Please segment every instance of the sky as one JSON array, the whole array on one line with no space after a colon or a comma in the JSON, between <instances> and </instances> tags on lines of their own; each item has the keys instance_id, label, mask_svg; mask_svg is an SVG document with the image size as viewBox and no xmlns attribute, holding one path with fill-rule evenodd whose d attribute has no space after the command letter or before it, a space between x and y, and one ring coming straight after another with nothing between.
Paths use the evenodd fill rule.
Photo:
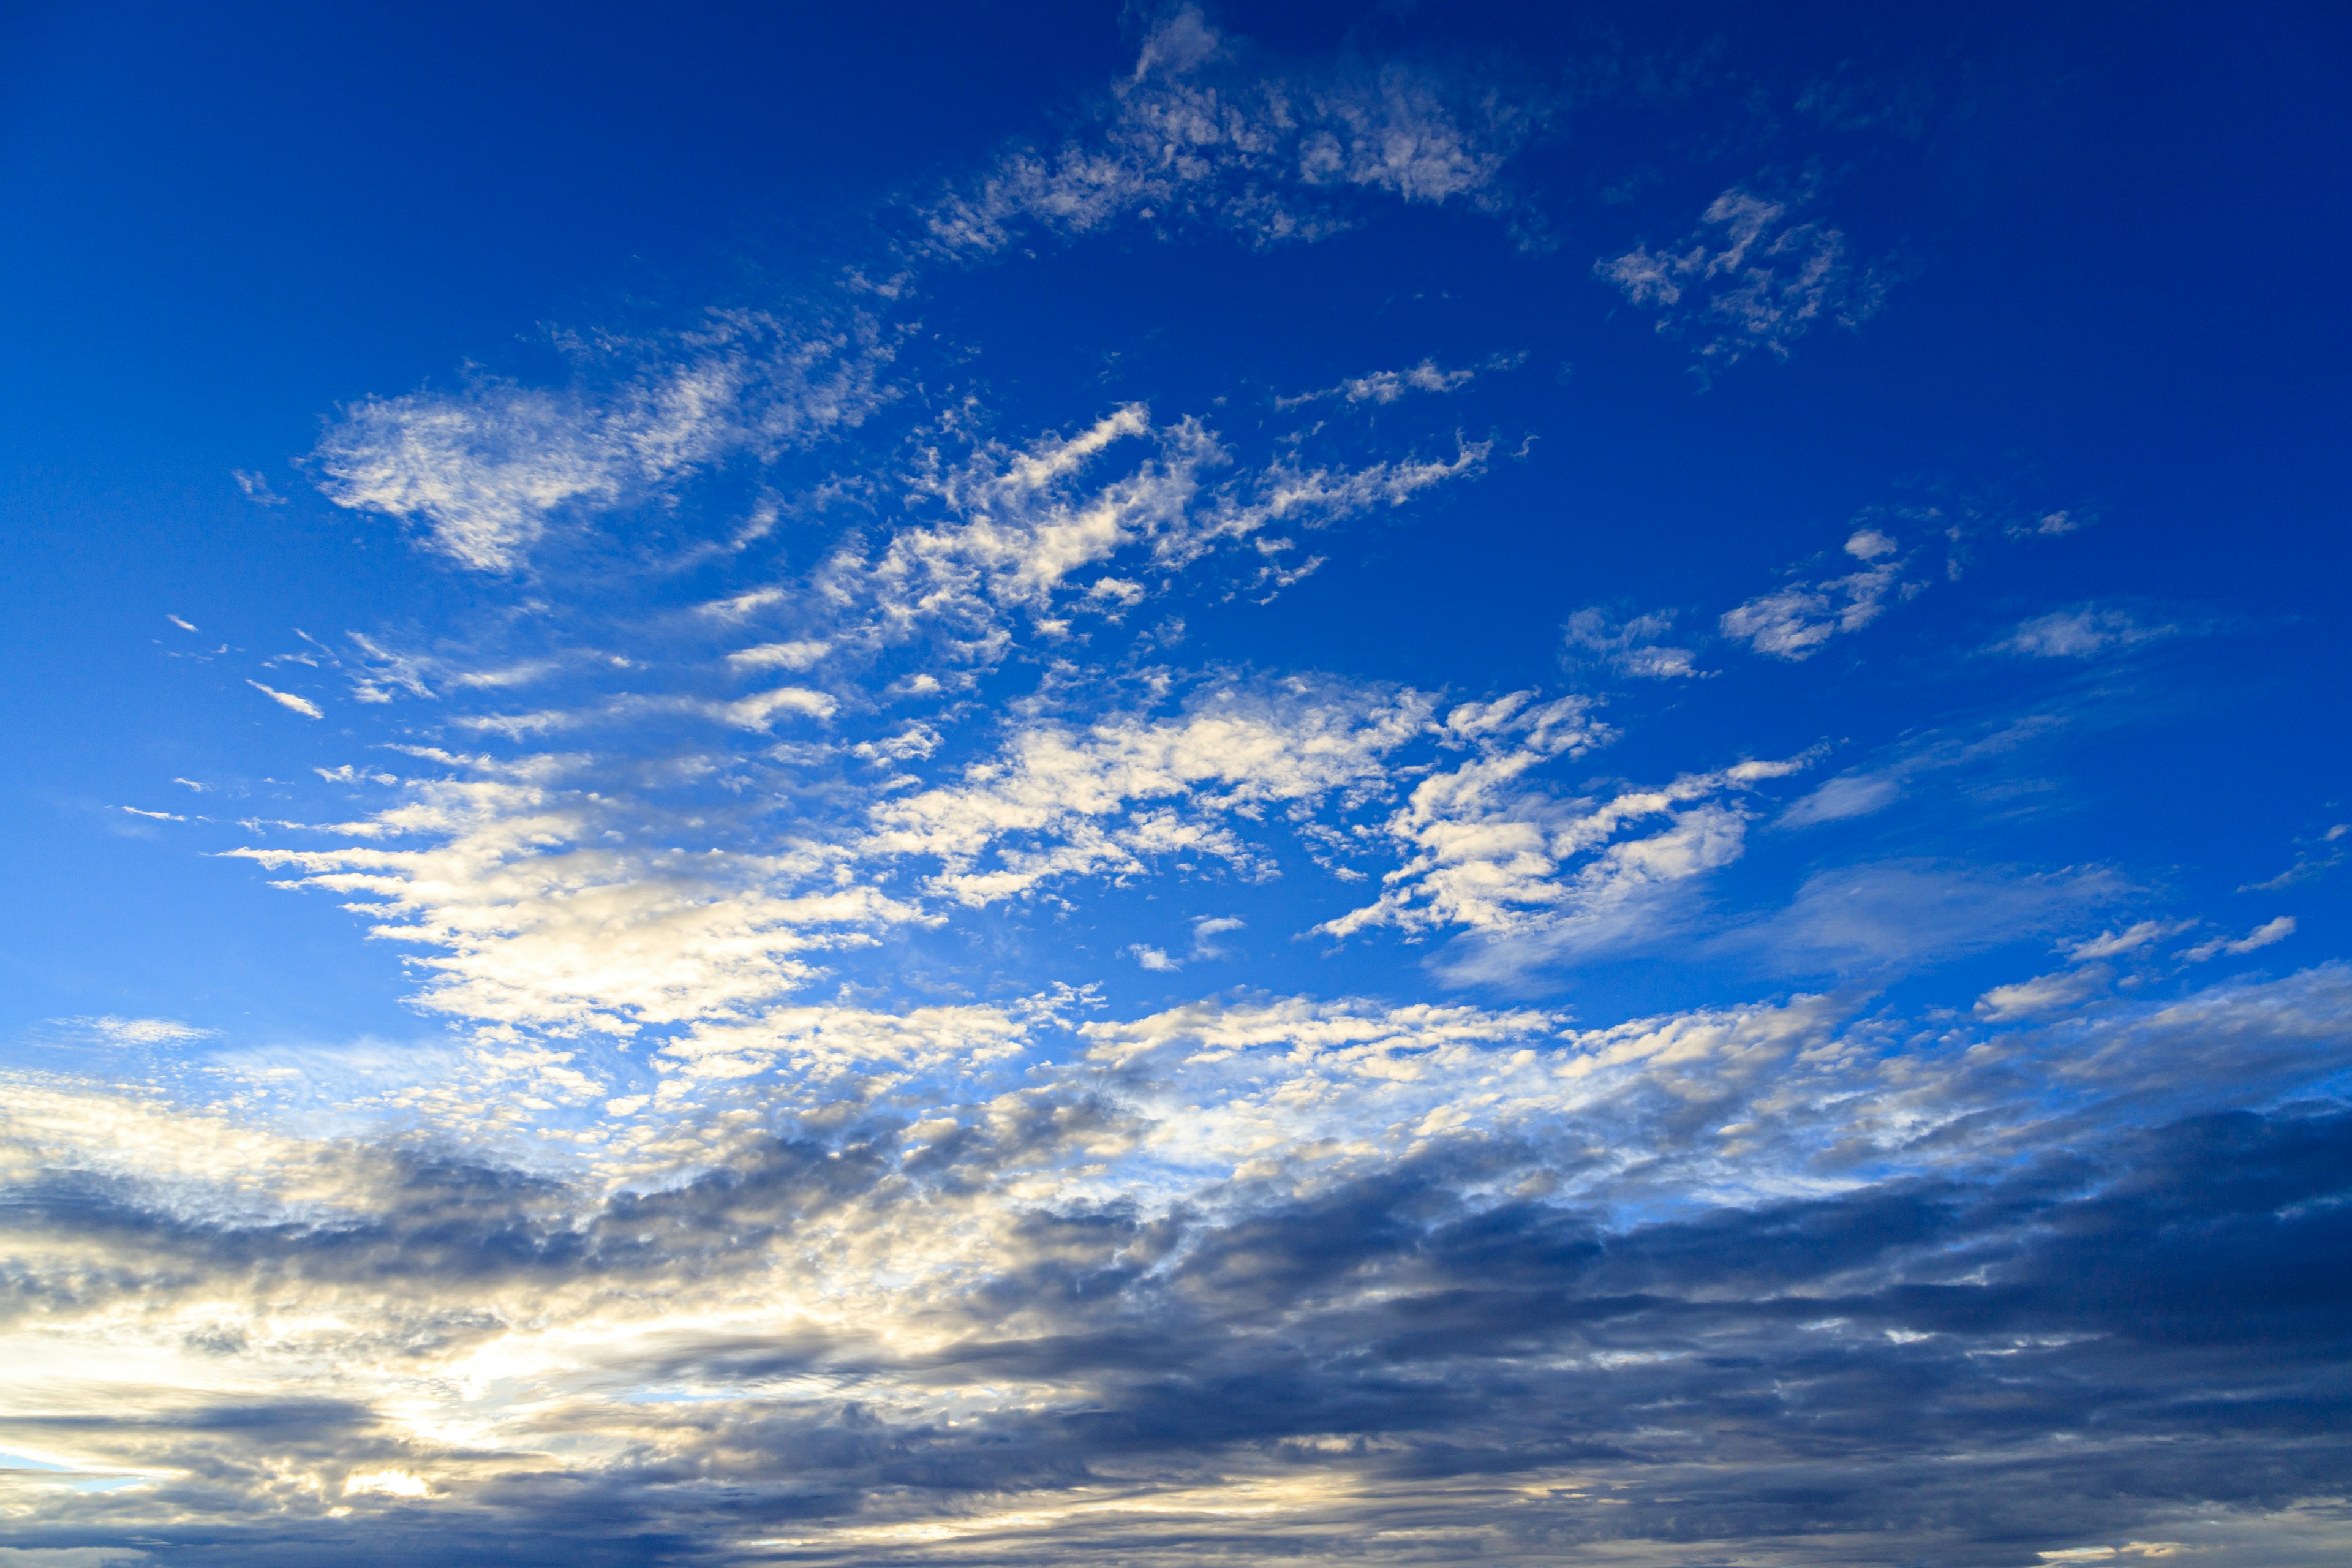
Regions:
<instances>
[{"instance_id":1,"label":"sky","mask_svg":"<svg viewBox=\"0 0 2352 1568\"><path fill-rule=\"evenodd\" d=\"M2346 636L2352 22L2341 7L1034 4L1012 6L18 5L0 14L0 435L6 879L0 938L0 1568L352 1564L1840 1564L2310 1563L2352 1553L2352 657Z\"/></svg>"}]
</instances>

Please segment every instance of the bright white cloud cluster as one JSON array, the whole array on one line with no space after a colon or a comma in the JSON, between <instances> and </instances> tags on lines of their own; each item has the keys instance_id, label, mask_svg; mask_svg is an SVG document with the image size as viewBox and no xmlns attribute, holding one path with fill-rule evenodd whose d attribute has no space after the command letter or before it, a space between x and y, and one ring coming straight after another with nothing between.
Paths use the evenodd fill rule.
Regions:
<instances>
[{"instance_id":1,"label":"bright white cloud cluster","mask_svg":"<svg viewBox=\"0 0 2352 1568\"><path fill-rule=\"evenodd\" d=\"M424 838L421 848L361 844L325 849L243 848L232 854L300 874L296 885L345 895L353 910L376 918L372 935L425 950L415 962L431 974L421 1005L500 1031L635 1033L642 1026L727 1016L787 992L813 973L803 954L871 939L871 931L918 917L816 852L734 853L668 846L619 847L610 840L677 830L682 825L633 816L625 799L570 778L583 759L548 756L509 765L447 756L453 775L413 782L405 802L343 828L376 839Z\"/></svg>"},{"instance_id":2,"label":"bright white cloud cluster","mask_svg":"<svg viewBox=\"0 0 2352 1568\"><path fill-rule=\"evenodd\" d=\"M1081 731L1047 724L1021 729L997 756L966 768L959 781L889 801L874 808L872 831L856 846L865 858L917 858L937 864L926 886L963 904L975 906L1030 893L1049 882L1076 876L1136 877L1159 861L1174 868L1212 859L1251 868L1260 857L1234 825L1276 807L1307 808L1329 797L1385 788L1384 757L1424 732L1431 700L1416 693L1325 692L1301 682L1268 692L1215 689L1172 721L1109 717Z\"/></svg>"},{"instance_id":3,"label":"bright white cloud cluster","mask_svg":"<svg viewBox=\"0 0 2352 1568\"><path fill-rule=\"evenodd\" d=\"M1405 858L1375 901L1324 923L1320 930L1341 937L1385 925L1417 933L1451 926L1491 937L1541 932L1551 947L1599 945L1631 935L1644 923L1656 891L1737 858L1744 840L1745 816L1731 798L1759 782L1796 771L1801 763L1746 763L1717 773L1685 776L1662 788L1627 790L1604 799L1564 799L1533 784L1528 774L1554 758L1576 756L1610 738L1585 700L1570 697L1540 704L1524 691L1487 704L1467 704L1447 716L1446 731L1473 754L1424 778L1380 829Z\"/></svg>"}]
</instances>

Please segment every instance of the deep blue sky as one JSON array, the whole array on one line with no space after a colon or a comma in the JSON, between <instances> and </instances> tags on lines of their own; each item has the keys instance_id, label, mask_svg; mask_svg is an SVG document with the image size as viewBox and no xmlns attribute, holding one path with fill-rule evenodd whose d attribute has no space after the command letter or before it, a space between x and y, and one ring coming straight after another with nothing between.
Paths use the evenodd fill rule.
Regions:
<instances>
[{"instance_id":1,"label":"deep blue sky","mask_svg":"<svg viewBox=\"0 0 2352 1568\"><path fill-rule=\"evenodd\" d=\"M1765 1504L1836 1451L1880 1479L1823 1504L1824 1561L2007 1562L2160 1539L2284 1563L2336 1539L2306 1500L2341 1493L2342 1288L2287 1275L2284 1214L2340 1202L2352 795L2347 634L2352 19L2332 6L1978 8L1328 5L1189 9L1044 5L872 7L16 7L0 20L0 521L8 542L0 1045L33 1243L4 1333L51 1365L0 1418L0 1451L104 1478L36 1497L42 1548L334 1556L379 1510L392 1554L499 1557L575 1524L565 1486L613 1496L616 1562L926 1551L951 1515L1041 1552L1242 1551L1209 1522L1144 1540L1085 1511L1122 1487L1186 1513L1264 1496L1314 1551L1393 1510L1467 1552L1487 1484L1546 1474L1553 1500L1476 1549L1711 1542L1698 1561L1780 1562L1798 1523ZM1967 1450L2032 1471L2064 1436L2069 1379L2116 1433L2117 1471L2001 1525L1967 1525L1994 1471L1891 1523L1909 1470ZM1610 1368L1684 1365L1711 1337L1838 1407L1763 1417L1711 1372L1654 1394L1748 1428L1670 1453L1611 1415ZM1490 1413L1364 1376L1393 1346L1377 1314L1507 1276L1530 1294L1421 1333ZM2015 1426L1882 1430L1872 1411L1982 1396L1967 1380L2025 1342L2126 1347L2047 1370ZM131 1410L349 1403L246 1447L41 1426L102 1395ZM2220 1270L2238 1276L2194 1366L2101 1315ZM2306 1387L2226 1437L2181 1412L2260 1392L2242 1355L2270 1335ZM853 1193L730 1208L803 1156L874 1173ZM1564 1302L1644 1293L1726 1315L1587 1329ZM673 1346L724 1343L847 1379L823 1394ZM725 1474L740 1514L671 1499L653 1451ZM2035 1295L2090 1234L2113 1288L2060 1306ZM645 1193L676 1197L674 1268L628 1253ZM2215 1479L2292 1429L2301 1468L2257 1494ZM980 1342L1030 1347L996 1393L940 1369ZM1807 1297L1867 1343L1794 1339L1775 1300ZM309 1476L300 1522L264 1523L270 1465ZM372 1350L469 1311L426 1364ZM136 1312L58 1282L103 1269L145 1294ZM1563 1477L1644 1498L1620 1529ZM2158 1473L2147 1454L2196 1430L2211 1457ZM1087 1410L1123 1422L1115 1464L1079 1434ZM2233 1163L2269 1196L2191 1197ZM795 1257L793 1306L747 1309Z\"/></svg>"}]
</instances>

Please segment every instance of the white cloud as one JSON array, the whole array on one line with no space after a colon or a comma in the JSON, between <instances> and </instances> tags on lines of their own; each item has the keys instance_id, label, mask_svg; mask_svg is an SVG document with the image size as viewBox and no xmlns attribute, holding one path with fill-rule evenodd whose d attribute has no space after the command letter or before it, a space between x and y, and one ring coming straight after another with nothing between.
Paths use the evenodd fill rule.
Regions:
<instances>
[{"instance_id":1,"label":"white cloud","mask_svg":"<svg viewBox=\"0 0 2352 1568\"><path fill-rule=\"evenodd\" d=\"M928 248L951 258L1003 251L1032 228L1076 237L1132 218L1164 226L1191 218L1238 230L1258 244L1321 237L1349 222L1328 197L1346 191L1376 192L1410 203L1491 202L1500 169L1535 125L1536 113L1490 89L1465 94L1443 79L1399 67L1292 77L1258 75L1247 68L1242 47L1222 37L1189 5L1167 16L1147 37L1132 78L1116 85L1093 130L1050 153L1024 148L1009 153L979 179L950 192L921 214Z\"/></svg>"},{"instance_id":2,"label":"white cloud","mask_svg":"<svg viewBox=\"0 0 2352 1568\"><path fill-rule=\"evenodd\" d=\"M1887 806L1902 795L1902 778L1894 773L1847 774L1829 780L1794 803L1778 818L1778 826L1795 828L1872 814Z\"/></svg>"},{"instance_id":3,"label":"white cloud","mask_svg":"<svg viewBox=\"0 0 2352 1568\"><path fill-rule=\"evenodd\" d=\"M175 614L167 614L165 618L173 625L187 632L196 633L199 629L193 624Z\"/></svg>"},{"instance_id":4,"label":"white cloud","mask_svg":"<svg viewBox=\"0 0 2352 1568\"><path fill-rule=\"evenodd\" d=\"M1254 863L1254 853L1227 819L1273 805L1301 805L1384 782L1381 758L1423 731L1431 705L1418 694L1324 693L1300 684L1264 693L1228 689L1208 693L1176 720L1108 717L1082 732L1046 723L1023 728L995 756L967 767L959 782L876 805L856 853L868 859L926 858L940 866L925 885L936 893L974 907L1028 893L1048 882L1074 876L1130 877L1145 872L1147 858Z\"/></svg>"},{"instance_id":5,"label":"white cloud","mask_svg":"<svg viewBox=\"0 0 2352 1568\"><path fill-rule=\"evenodd\" d=\"M916 911L853 879L836 859L814 847L779 854L614 847L606 831L678 832L609 788L566 787L576 759L541 757L457 777L410 781L405 802L365 819L367 837L426 840L419 849L353 845L317 851L243 847L227 853L299 873L295 885L344 895L352 910L373 917L375 938L414 945L426 979L418 1005L493 1027L631 1034L643 1025L723 1017L790 991L814 974L809 954L873 941L872 931L918 918Z\"/></svg>"},{"instance_id":6,"label":"white cloud","mask_svg":"<svg viewBox=\"0 0 2352 1568\"><path fill-rule=\"evenodd\" d=\"M657 1053L663 1079L653 1099L657 1106L669 1106L708 1085L733 1083L780 1071L797 1083L845 1087L845 1080L859 1079L869 1091L917 1074L949 1070L981 1076L1030 1048L1039 1029L1060 1026L1062 1011L1077 994L1066 991L1025 997L1008 1006L975 1004L906 1007L896 1011L833 1005L766 1006L752 1017L702 1019Z\"/></svg>"},{"instance_id":7,"label":"white cloud","mask_svg":"<svg viewBox=\"0 0 2352 1568\"><path fill-rule=\"evenodd\" d=\"M109 1046L124 1047L186 1045L215 1037L215 1031L168 1019L146 1017L126 1017L107 1016L58 1019L58 1024L89 1034Z\"/></svg>"},{"instance_id":8,"label":"white cloud","mask_svg":"<svg viewBox=\"0 0 2352 1568\"><path fill-rule=\"evenodd\" d=\"M767 643L731 652L726 658L731 668L747 670L775 668L803 671L812 668L830 651L831 644L823 640L801 639Z\"/></svg>"},{"instance_id":9,"label":"white cloud","mask_svg":"<svg viewBox=\"0 0 2352 1568\"><path fill-rule=\"evenodd\" d=\"M1223 959L1232 955L1217 940L1223 934L1246 929L1246 921L1237 917L1200 917L1192 921L1192 956L1197 959Z\"/></svg>"},{"instance_id":10,"label":"white cloud","mask_svg":"<svg viewBox=\"0 0 2352 1568\"><path fill-rule=\"evenodd\" d=\"M1857 631L1878 617L1889 597L1903 586L1900 565L1889 563L1832 579L1794 585L1752 599L1722 615L1717 626L1726 637L1748 643L1756 651L1793 661L1807 659L1834 635Z\"/></svg>"},{"instance_id":11,"label":"white cloud","mask_svg":"<svg viewBox=\"0 0 2352 1568\"><path fill-rule=\"evenodd\" d=\"M144 818L164 821L184 822L188 819L184 816L158 811L148 810L128 805L122 805L117 808L127 814Z\"/></svg>"},{"instance_id":12,"label":"white cloud","mask_svg":"<svg viewBox=\"0 0 2352 1568\"><path fill-rule=\"evenodd\" d=\"M758 693L730 702L696 706L736 728L766 731L778 715L791 713L821 720L830 719L839 707L836 700L825 693L806 688L787 686Z\"/></svg>"},{"instance_id":13,"label":"white cloud","mask_svg":"<svg viewBox=\"0 0 2352 1568\"><path fill-rule=\"evenodd\" d=\"M346 408L312 454L322 491L338 505L388 514L420 528L429 547L476 571L515 572L559 516L609 507L658 489L694 469L740 452L760 459L864 420L888 395L877 380L892 352L871 321L803 332L753 312L711 312L702 328L651 348L654 364L604 390L554 391L484 379L461 393L368 398Z\"/></svg>"},{"instance_id":14,"label":"white cloud","mask_svg":"<svg viewBox=\"0 0 2352 1568\"><path fill-rule=\"evenodd\" d=\"M1384 889L1376 900L1316 928L1340 938L1385 924L1413 934L1450 925L1491 937L1541 934L1546 951L1597 945L1632 936L1654 910L1650 894L1738 858L1746 817L1727 797L1802 764L1756 762L1601 800L1563 800L1530 784L1528 774L1555 757L1577 755L1612 737L1579 697L1538 705L1523 691L1490 704L1465 704L1448 716L1444 728L1476 752L1459 766L1429 773L1381 828L1406 859L1383 878ZM1637 825L1651 831L1621 837Z\"/></svg>"},{"instance_id":15,"label":"white cloud","mask_svg":"<svg viewBox=\"0 0 2352 1568\"><path fill-rule=\"evenodd\" d=\"M265 477L259 473L242 469L232 470L232 475L244 495L261 507L286 505L286 499L274 492Z\"/></svg>"},{"instance_id":16,"label":"white cloud","mask_svg":"<svg viewBox=\"0 0 2352 1568\"><path fill-rule=\"evenodd\" d=\"M2067 950L2070 960L2078 963L2112 958L2140 951L2164 938L2187 930L2194 921L2141 921L2117 932L2102 932L2100 936L2074 945Z\"/></svg>"},{"instance_id":17,"label":"white cloud","mask_svg":"<svg viewBox=\"0 0 2352 1568\"><path fill-rule=\"evenodd\" d=\"M909 480L914 500L946 515L898 529L871 562L853 552L838 556L820 575L818 594L844 612L868 604L882 636L907 637L930 626L943 628L966 658L993 659L1009 645L1008 615L1020 613L1047 636L1066 632L1074 608L1117 616L1150 591L1129 577L1088 574L1132 551L1138 570L1167 574L1222 547L1240 545L1255 552L1259 563L1244 592L1291 582L1320 562L1286 564L1296 542L1268 532L1278 527L1318 528L1367 510L1398 507L1424 489L1481 470L1491 444L1465 442L1452 459L1404 459L1336 470L1287 458L1218 479L1235 460L1213 432L1193 416L1157 426L1143 405L1129 403L1072 436L1047 436L1022 447L984 440L960 462L933 448Z\"/></svg>"},{"instance_id":18,"label":"white cloud","mask_svg":"<svg viewBox=\"0 0 2352 1568\"><path fill-rule=\"evenodd\" d=\"M1844 236L1837 229L1791 220L1791 207L1734 186L1718 195L1703 213L1700 226L1675 251L1643 247L1595 263L1594 273L1619 289L1632 304L1656 311L1658 331L1694 339L1701 363L1728 365L1759 348L1785 360L1794 341L1823 321L1853 328L1877 310L1885 284L1874 268L1855 269L1847 259Z\"/></svg>"},{"instance_id":19,"label":"white cloud","mask_svg":"<svg viewBox=\"0 0 2352 1568\"><path fill-rule=\"evenodd\" d=\"M2128 890L2115 874L2096 868L2050 873L2011 872L1990 868L1955 868L1917 861L1886 861L1819 872L1806 878L1787 910L1713 940L1716 951L1758 952L1783 972L1874 970L1948 958L2058 927Z\"/></svg>"},{"instance_id":20,"label":"white cloud","mask_svg":"<svg viewBox=\"0 0 2352 1568\"><path fill-rule=\"evenodd\" d=\"M1402 371L1381 371L1347 379L1327 389L1274 400L1276 407L1285 408L1336 398L1353 404L1390 405L1412 393L1451 394L1469 385L1480 373L1511 368L1521 363L1525 355L1496 356L1475 366L1444 369L1430 358Z\"/></svg>"},{"instance_id":21,"label":"white cloud","mask_svg":"<svg viewBox=\"0 0 2352 1568\"><path fill-rule=\"evenodd\" d=\"M2257 927L2242 939L2232 940L2218 937L2181 951L2178 956L2192 963L2203 963L2222 955L2242 955L2284 940L2297 930L2297 922L2294 916L2281 916Z\"/></svg>"},{"instance_id":22,"label":"white cloud","mask_svg":"<svg viewBox=\"0 0 2352 1568\"><path fill-rule=\"evenodd\" d=\"M314 702L298 695L279 690L248 678L247 683L286 708L299 714L315 720L323 719L323 710Z\"/></svg>"},{"instance_id":23,"label":"white cloud","mask_svg":"<svg viewBox=\"0 0 2352 1568\"><path fill-rule=\"evenodd\" d=\"M2034 658L2090 658L2109 651L2177 635L2182 628L2172 625L2147 625L2119 609L2087 606L2069 611L2055 612L2023 621L2012 635L1999 646L2006 651Z\"/></svg>"},{"instance_id":24,"label":"white cloud","mask_svg":"<svg viewBox=\"0 0 2352 1568\"><path fill-rule=\"evenodd\" d=\"M1124 949L1145 970L1156 972L1175 972L1182 967L1181 962L1171 958L1164 950L1138 942Z\"/></svg>"},{"instance_id":25,"label":"white cloud","mask_svg":"<svg viewBox=\"0 0 2352 1568\"><path fill-rule=\"evenodd\" d=\"M2240 887L2237 891L2275 890L2324 875L2352 856L2352 824L2335 824L2298 850L2295 860L2287 869L2272 878Z\"/></svg>"},{"instance_id":26,"label":"white cloud","mask_svg":"<svg viewBox=\"0 0 2352 1568\"><path fill-rule=\"evenodd\" d=\"M1572 613L1565 626L1565 641L1572 658L1593 658L1619 675L1640 679L1662 679L1702 678L1712 673L1696 668L1694 650L1667 644L1664 639L1672 634L1674 611L1650 612L1615 624L1604 611L1593 606Z\"/></svg>"},{"instance_id":27,"label":"white cloud","mask_svg":"<svg viewBox=\"0 0 2352 1568\"><path fill-rule=\"evenodd\" d=\"M1975 1016L1994 1022L2007 1022L2069 1007L2104 991L2113 975L2102 967L2067 970L1992 988L1982 994L1975 1005Z\"/></svg>"}]
</instances>

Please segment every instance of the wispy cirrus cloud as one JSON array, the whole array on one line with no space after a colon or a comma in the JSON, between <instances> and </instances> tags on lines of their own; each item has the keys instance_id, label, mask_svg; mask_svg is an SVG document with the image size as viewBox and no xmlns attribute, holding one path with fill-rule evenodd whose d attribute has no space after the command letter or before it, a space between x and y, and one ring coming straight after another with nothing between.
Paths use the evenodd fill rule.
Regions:
<instances>
[{"instance_id":1,"label":"wispy cirrus cloud","mask_svg":"<svg viewBox=\"0 0 2352 1568\"><path fill-rule=\"evenodd\" d=\"M281 690L248 678L247 683L279 705L301 716L317 721L324 717L323 710L317 703L298 694Z\"/></svg>"},{"instance_id":2,"label":"wispy cirrus cloud","mask_svg":"<svg viewBox=\"0 0 2352 1568\"><path fill-rule=\"evenodd\" d=\"M2175 624L2145 622L2126 610L2112 606L2088 605L2029 618L1998 646L2003 651L2032 658L2088 659L2126 648L2181 635L2186 628Z\"/></svg>"},{"instance_id":3,"label":"wispy cirrus cloud","mask_svg":"<svg viewBox=\"0 0 2352 1568\"><path fill-rule=\"evenodd\" d=\"M1214 432L1195 416L1156 425L1143 405L1124 405L1073 436L1047 435L1024 447L982 440L959 461L932 447L907 480L914 515L871 552L845 549L820 570L814 592L850 627L864 615L868 634L892 639L932 633L952 638L963 658L985 662L1002 657L1012 640L1014 616L1049 637L1069 631L1074 615L1117 616L1142 602L1163 579L1221 550L1239 551L1252 564L1240 591L1264 595L1313 571L1320 558L1297 555L1298 539L1278 529L1318 530L1355 515L1401 507L1424 489L1481 471L1492 443L1462 441L1452 458L1388 459L1353 467L1311 464L1293 455L1244 468Z\"/></svg>"},{"instance_id":4,"label":"wispy cirrus cloud","mask_svg":"<svg viewBox=\"0 0 2352 1568\"><path fill-rule=\"evenodd\" d=\"M1796 341L1822 324L1854 328L1880 309L1888 282L1882 269L1853 264L1843 231L1794 217L1799 200L1773 200L1737 185L1720 194L1702 213L1698 227L1675 247L1653 249L1644 245L1594 263L1594 274L1618 289L1633 306L1655 312L1659 332L1691 341L1700 367L1729 366L1759 350L1785 360Z\"/></svg>"},{"instance_id":5,"label":"wispy cirrus cloud","mask_svg":"<svg viewBox=\"0 0 2352 1568\"><path fill-rule=\"evenodd\" d=\"M484 378L459 392L367 398L344 408L310 458L323 492L338 505L392 516L416 528L427 547L472 571L517 572L556 522L651 497L704 466L738 455L758 460L859 425L893 395L883 376L894 355L893 342L873 318L848 312L840 324L790 322L766 313L711 311L698 327L650 344L606 344L573 386L558 390ZM600 378L584 373L610 358L622 361L618 375Z\"/></svg>"},{"instance_id":6,"label":"wispy cirrus cloud","mask_svg":"<svg viewBox=\"0 0 2352 1568\"><path fill-rule=\"evenodd\" d=\"M918 210L922 251L944 258L1000 254L1027 232L1077 237L1130 220L1161 226L1194 221L1229 229L1261 246L1321 238L1351 224L1343 197L1370 195L1415 204L1497 205L1504 167L1548 114L1542 100L1404 66L1273 68L1247 45L1219 33L1194 6L1172 10L1147 34L1132 77L1114 86L1091 124L1053 150L1018 147Z\"/></svg>"}]
</instances>

